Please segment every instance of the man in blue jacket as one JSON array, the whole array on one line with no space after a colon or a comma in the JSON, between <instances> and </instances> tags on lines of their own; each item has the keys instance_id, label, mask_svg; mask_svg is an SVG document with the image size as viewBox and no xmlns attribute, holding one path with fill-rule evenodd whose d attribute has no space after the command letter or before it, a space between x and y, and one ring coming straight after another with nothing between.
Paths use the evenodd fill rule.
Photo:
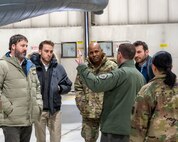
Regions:
<instances>
[{"instance_id":1,"label":"man in blue jacket","mask_svg":"<svg viewBox=\"0 0 178 142\"><path fill-rule=\"evenodd\" d=\"M149 52L148 47L146 43L142 41L137 41L133 43L134 47L135 45L136 53L134 58L136 62L135 65L137 69L141 72L144 77L147 83L148 82L154 77L154 75L152 69L152 59L150 55L149 57Z\"/></svg>"},{"instance_id":2,"label":"man in blue jacket","mask_svg":"<svg viewBox=\"0 0 178 142\"><path fill-rule=\"evenodd\" d=\"M39 54L37 53L33 53L30 58L32 61L36 66L38 76L41 86L41 91L43 102L43 110L40 121L36 122L35 125L35 132L37 140L37 142L45 142L46 140L46 126L48 127L50 134L50 142L60 142L61 136L61 110L60 112L61 106L61 94L65 94L69 92L71 89L72 83L69 79L67 75L65 70L62 65L58 64L56 58L55 59L53 52L54 44L52 41L44 40L46 41L42 41L39 45Z\"/></svg>"},{"instance_id":3,"label":"man in blue jacket","mask_svg":"<svg viewBox=\"0 0 178 142\"><path fill-rule=\"evenodd\" d=\"M142 75L135 67L133 59L135 55L135 50L134 45L127 43L120 45L118 51L117 58L118 64L118 68L108 73L98 75L94 75L83 62L81 57L75 60L79 65L77 68L79 74L82 80L92 91L97 92L104 92L104 99L103 110L101 116L101 131L102 133L101 138L101 142L129 142L129 137L131 129L131 116L132 108L134 101L136 95L140 89L144 84L144 79Z\"/></svg>"}]
</instances>

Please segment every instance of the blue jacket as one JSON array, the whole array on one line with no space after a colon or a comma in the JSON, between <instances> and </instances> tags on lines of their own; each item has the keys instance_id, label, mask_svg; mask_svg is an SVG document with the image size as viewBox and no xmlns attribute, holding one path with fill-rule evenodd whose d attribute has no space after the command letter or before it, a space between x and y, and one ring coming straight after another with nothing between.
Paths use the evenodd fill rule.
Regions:
<instances>
[{"instance_id":1,"label":"blue jacket","mask_svg":"<svg viewBox=\"0 0 178 142\"><path fill-rule=\"evenodd\" d=\"M44 95L43 89L41 89L41 92L43 100L43 106L49 106L49 108L48 108L50 113L53 114L57 111L60 110L61 104L61 94L65 94L69 92L71 89L72 83L68 77L66 72L62 65L58 64L56 59L53 57L50 65L49 68L51 68L51 72L50 77L51 75L49 88L48 95L48 99L42 95ZM41 86L43 86L43 79L45 78L44 75L42 67L43 65L40 60L40 55L37 53L33 53L30 58L32 62L36 65L36 68L38 76ZM49 104L46 104L47 103Z\"/></svg>"},{"instance_id":2,"label":"blue jacket","mask_svg":"<svg viewBox=\"0 0 178 142\"><path fill-rule=\"evenodd\" d=\"M154 76L152 69L152 60L151 56L148 56L146 60L146 66L145 64L146 70L143 71L145 72L142 72L143 75L147 83L151 80ZM135 65L137 69L141 72L141 68L137 62Z\"/></svg>"}]
</instances>

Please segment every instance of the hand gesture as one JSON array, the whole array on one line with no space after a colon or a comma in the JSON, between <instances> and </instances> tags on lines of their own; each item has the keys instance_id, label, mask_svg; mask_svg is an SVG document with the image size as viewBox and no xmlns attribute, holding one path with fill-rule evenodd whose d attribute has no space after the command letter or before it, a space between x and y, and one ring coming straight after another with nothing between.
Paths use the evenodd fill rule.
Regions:
<instances>
[{"instance_id":1,"label":"hand gesture","mask_svg":"<svg viewBox=\"0 0 178 142\"><path fill-rule=\"evenodd\" d=\"M76 61L78 65L81 64L83 64L84 63L83 58L82 52L79 50L77 50L77 59L74 60Z\"/></svg>"}]
</instances>

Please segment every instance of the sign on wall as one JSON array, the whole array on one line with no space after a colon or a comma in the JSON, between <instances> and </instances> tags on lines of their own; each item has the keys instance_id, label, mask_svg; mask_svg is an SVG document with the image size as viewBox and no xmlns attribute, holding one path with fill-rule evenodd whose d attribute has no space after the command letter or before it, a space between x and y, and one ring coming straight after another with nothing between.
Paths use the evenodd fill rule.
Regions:
<instances>
[{"instance_id":1,"label":"sign on wall","mask_svg":"<svg viewBox=\"0 0 178 142\"><path fill-rule=\"evenodd\" d=\"M61 58L76 58L77 56L77 46L76 42L62 42L61 45Z\"/></svg>"},{"instance_id":2,"label":"sign on wall","mask_svg":"<svg viewBox=\"0 0 178 142\"><path fill-rule=\"evenodd\" d=\"M111 41L99 41L97 42L101 45L100 46L103 50L103 52L107 55L105 56L112 57L114 56L113 49L113 42Z\"/></svg>"}]
</instances>

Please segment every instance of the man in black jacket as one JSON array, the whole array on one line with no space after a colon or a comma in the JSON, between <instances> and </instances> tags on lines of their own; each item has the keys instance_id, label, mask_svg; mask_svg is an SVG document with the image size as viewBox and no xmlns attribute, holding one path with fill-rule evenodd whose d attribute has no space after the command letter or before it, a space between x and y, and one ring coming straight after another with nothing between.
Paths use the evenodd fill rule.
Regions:
<instances>
[{"instance_id":1,"label":"man in black jacket","mask_svg":"<svg viewBox=\"0 0 178 142\"><path fill-rule=\"evenodd\" d=\"M135 59L136 63L135 65L137 69L141 72L144 77L146 81L146 82L150 82L148 81L151 80L154 76L152 69L152 59L150 55L149 57L149 52L148 47L146 43L142 41L137 41L132 44L135 46L136 52L134 59Z\"/></svg>"},{"instance_id":2,"label":"man in black jacket","mask_svg":"<svg viewBox=\"0 0 178 142\"><path fill-rule=\"evenodd\" d=\"M62 65L58 64L56 59L53 54L54 42L45 40L40 43L39 48L39 53L33 53L30 58L32 61L36 66L38 76L41 86L41 91L43 102L43 111L41 116L40 121L36 122L35 125L35 133L37 140L37 142L45 142L46 140L46 126L48 127L50 134L50 142L60 142L61 136L61 110L60 112L61 106L61 94L63 94L68 93L71 89L72 83L69 79L67 75L65 70Z\"/></svg>"}]
</instances>

